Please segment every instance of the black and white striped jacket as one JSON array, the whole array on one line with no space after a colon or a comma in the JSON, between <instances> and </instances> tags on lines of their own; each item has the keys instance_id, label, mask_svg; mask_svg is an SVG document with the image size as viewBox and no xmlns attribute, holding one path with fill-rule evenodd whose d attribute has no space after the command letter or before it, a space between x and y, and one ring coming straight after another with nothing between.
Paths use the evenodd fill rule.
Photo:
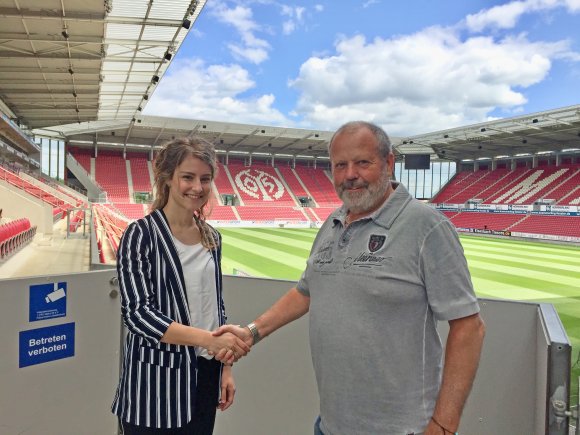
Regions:
<instances>
[{"instance_id":1,"label":"black and white striped jacket","mask_svg":"<svg viewBox=\"0 0 580 435\"><path fill-rule=\"evenodd\" d=\"M120 379L111 410L123 421L136 425L159 428L179 428L191 421L195 404L196 379L197 365L194 347L161 343L161 338L172 321L187 325L191 322L182 267L172 237L167 219L162 210L155 210L149 215L130 224L122 236L117 255L117 268L120 288L123 320L128 330ZM221 254L221 239L218 232L214 230L218 248L210 251L215 264L216 297L218 304L220 326L225 323L225 313L222 295Z\"/></svg>"}]
</instances>

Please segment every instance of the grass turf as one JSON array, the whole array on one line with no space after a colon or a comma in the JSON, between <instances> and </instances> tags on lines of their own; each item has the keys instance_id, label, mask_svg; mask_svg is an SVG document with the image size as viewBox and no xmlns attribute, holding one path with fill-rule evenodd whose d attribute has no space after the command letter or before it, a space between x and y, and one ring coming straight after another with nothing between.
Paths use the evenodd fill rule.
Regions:
<instances>
[{"instance_id":1,"label":"grass turf","mask_svg":"<svg viewBox=\"0 0 580 435\"><path fill-rule=\"evenodd\" d=\"M572 403L578 403L577 379L580 374L580 368L576 362L579 358L580 338L580 249L576 246L564 246L538 242L465 236L461 238L477 295L481 297L551 303L555 306L572 344ZM317 229L237 228L222 228L223 242L223 272L230 275L237 269L253 276L293 280L298 280L305 266Z\"/></svg>"}]
</instances>

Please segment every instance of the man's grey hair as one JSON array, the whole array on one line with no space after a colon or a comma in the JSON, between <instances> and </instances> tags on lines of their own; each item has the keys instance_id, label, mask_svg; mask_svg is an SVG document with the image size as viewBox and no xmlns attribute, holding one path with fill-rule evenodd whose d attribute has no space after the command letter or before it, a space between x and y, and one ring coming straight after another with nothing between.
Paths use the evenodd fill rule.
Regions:
<instances>
[{"instance_id":1,"label":"man's grey hair","mask_svg":"<svg viewBox=\"0 0 580 435\"><path fill-rule=\"evenodd\" d=\"M373 134L377 141L380 155L385 159L392 151L392 147L390 139L384 130L380 127L372 123L364 121L352 121L342 125L333 135L329 143L328 148L330 154L330 149L334 140L337 135L344 132L353 133L360 129L365 128L369 130Z\"/></svg>"}]
</instances>

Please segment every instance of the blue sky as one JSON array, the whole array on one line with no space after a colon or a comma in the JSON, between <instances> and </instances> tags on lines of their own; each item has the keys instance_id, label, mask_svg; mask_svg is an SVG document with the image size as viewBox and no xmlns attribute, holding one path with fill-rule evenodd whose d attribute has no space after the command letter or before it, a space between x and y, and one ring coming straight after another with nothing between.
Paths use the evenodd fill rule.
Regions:
<instances>
[{"instance_id":1,"label":"blue sky","mask_svg":"<svg viewBox=\"0 0 580 435\"><path fill-rule=\"evenodd\" d=\"M393 136L406 136L573 105L580 103L580 0L527 0L508 2L471 0L331 1L209 0L144 110L146 114L198 119L331 130L349 120L362 119L379 123Z\"/></svg>"}]
</instances>

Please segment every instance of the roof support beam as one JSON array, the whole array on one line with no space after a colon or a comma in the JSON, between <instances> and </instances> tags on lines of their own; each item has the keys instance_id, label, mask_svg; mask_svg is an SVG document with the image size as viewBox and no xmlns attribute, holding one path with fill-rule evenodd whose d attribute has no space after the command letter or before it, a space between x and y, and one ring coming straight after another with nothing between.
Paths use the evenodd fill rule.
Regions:
<instances>
[{"instance_id":1,"label":"roof support beam","mask_svg":"<svg viewBox=\"0 0 580 435\"><path fill-rule=\"evenodd\" d=\"M73 53L72 52L70 57L65 53L41 53L25 52L19 53L8 51L0 51L0 59L28 59L32 58L41 59L70 60L72 61L79 60L90 60L101 63L102 59L100 53L92 55ZM123 62L146 63L156 63L160 64L164 61L161 58L152 56L150 57L140 57L136 58L125 56L113 56L106 56L105 62Z\"/></svg>"},{"instance_id":2,"label":"roof support beam","mask_svg":"<svg viewBox=\"0 0 580 435\"><path fill-rule=\"evenodd\" d=\"M34 34L30 35L0 32L0 43L14 41L25 41L51 43L64 44L65 46L66 42L60 35L46 35ZM68 40L71 44L83 44L96 45L109 44L134 46L135 41L130 39L121 39L94 37L82 35L75 36L71 35ZM172 45L170 41L152 40L146 40L143 45L168 47Z\"/></svg>"},{"instance_id":3,"label":"roof support beam","mask_svg":"<svg viewBox=\"0 0 580 435\"><path fill-rule=\"evenodd\" d=\"M47 10L37 10L9 8L0 8L0 18L32 19L41 20L55 20L64 21L108 23L123 24L132 24L158 26L179 27L183 24L181 20L156 19L150 18L145 19L141 18L105 16L101 14L97 14L77 12L68 12L64 16L61 11Z\"/></svg>"}]
</instances>

